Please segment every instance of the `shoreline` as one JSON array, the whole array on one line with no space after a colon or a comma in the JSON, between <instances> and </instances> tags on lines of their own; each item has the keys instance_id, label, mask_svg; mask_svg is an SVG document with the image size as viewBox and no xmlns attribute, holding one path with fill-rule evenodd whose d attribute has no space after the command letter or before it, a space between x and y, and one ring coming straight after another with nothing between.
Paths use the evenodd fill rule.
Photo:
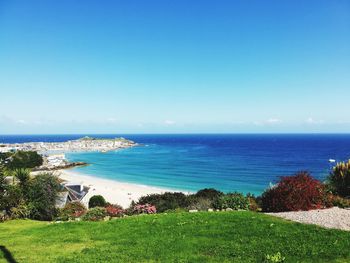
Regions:
<instances>
[{"instance_id":1,"label":"shoreline","mask_svg":"<svg viewBox=\"0 0 350 263\"><path fill-rule=\"evenodd\" d=\"M73 183L79 183L90 188L89 192L84 199L88 200L94 195L101 195L105 198L107 202L120 205L124 208L128 208L132 201L136 201L142 196L150 194L160 194L166 192L181 192L187 194L191 191L185 191L152 186L124 182L87 175L74 171L71 169L65 169L63 170L56 170L54 173L64 180Z\"/></svg>"}]
</instances>

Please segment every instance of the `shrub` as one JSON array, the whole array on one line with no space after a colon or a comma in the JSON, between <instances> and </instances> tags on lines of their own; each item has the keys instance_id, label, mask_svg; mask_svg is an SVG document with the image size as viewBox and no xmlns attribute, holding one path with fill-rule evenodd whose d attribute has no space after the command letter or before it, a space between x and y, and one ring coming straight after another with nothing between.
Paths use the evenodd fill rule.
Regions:
<instances>
[{"instance_id":1,"label":"shrub","mask_svg":"<svg viewBox=\"0 0 350 263\"><path fill-rule=\"evenodd\" d=\"M133 207L133 214L155 214L157 211L155 206L154 205L146 204L138 204Z\"/></svg>"},{"instance_id":2,"label":"shrub","mask_svg":"<svg viewBox=\"0 0 350 263\"><path fill-rule=\"evenodd\" d=\"M10 169L25 168L34 168L42 165L43 163L43 159L41 155L34 151L17 151L10 157L10 161L8 165L9 170Z\"/></svg>"},{"instance_id":3,"label":"shrub","mask_svg":"<svg viewBox=\"0 0 350 263\"><path fill-rule=\"evenodd\" d=\"M52 220L56 216L58 211L55 206L57 197L59 192L61 188L58 177L50 173L44 173L36 175L30 182L28 197L29 205L31 212L30 217L34 219L43 220Z\"/></svg>"},{"instance_id":4,"label":"shrub","mask_svg":"<svg viewBox=\"0 0 350 263\"><path fill-rule=\"evenodd\" d=\"M327 182L333 192L343 197L347 197L350 196L350 160L346 161L348 162L341 162L336 164L329 176Z\"/></svg>"},{"instance_id":5,"label":"shrub","mask_svg":"<svg viewBox=\"0 0 350 263\"><path fill-rule=\"evenodd\" d=\"M9 218L7 214L3 211L0 211L0 223L5 222L7 220L9 220Z\"/></svg>"},{"instance_id":6,"label":"shrub","mask_svg":"<svg viewBox=\"0 0 350 263\"><path fill-rule=\"evenodd\" d=\"M239 209L248 210L249 208L249 202L248 198L243 195L244 194L234 192L236 193L230 193L219 197L214 203L214 208L219 209L225 209L230 208L236 210L241 210Z\"/></svg>"},{"instance_id":7,"label":"shrub","mask_svg":"<svg viewBox=\"0 0 350 263\"><path fill-rule=\"evenodd\" d=\"M60 215L59 215L61 220L66 220L78 218L86 214L87 210L85 206L82 203L78 202L71 202L67 204L66 204L64 208L60 210Z\"/></svg>"},{"instance_id":8,"label":"shrub","mask_svg":"<svg viewBox=\"0 0 350 263\"><path fill-rule=\"evenodd\" d=\"M89 209L86 214L82 216L82 220L87 221L100 221L104 219L107 215L106 209L102 207L95 207L90 209Z\"/></svg>"},{"instance_id":9,"label":"shrub","mask_svg":"<svg viewBox=\"0 0 350 263\"><path fill-rule=\"evenodd\" d=\"M213 208L213 201L207 198L193 198L190 203L190 205L186 208L189 210L196 210L205 211L211 208Z\"/></svg>"},{"instance_id":10,"label":"shrub","mask_svg":"<svg viewBox=\"0 0 350 263\"><path fill-rule=\"evenodd\" d=\"M0 201L1 201L1 209L6 211L9 215L11 212L11 208L19 206L20 204L24 202L23 198L22 193L18 185L8 185L4 194Z\"/></svg>"},{"instance_id":11,"label":"shrub","mask_svg":"<svg viewBox=\"0 0 350 263\"><path fill-rule=\"evenodd\" d=\"M117 205L112 205L110 204L106 206L106 211L108 216L113 217L122 217L125 213L125 211L121 206Z\"/></svg>"},{"instance_id":12,"label":"shrub","mask_svg":"<svg viewBox=\"0 0 350 263\"><path fill-rule=\"evenodd\" d=\"M28 218L30 215L30 208L25 204L21 204L16 207L12 207L10 210L10 217L13 219L21 219Z\"/></svg>"},{"instance_id":13,"label":"shrub","mask_svg":"<svg viewBox=\"0 0 350 263\"><path fill-rule=\"evenodd\" d=\"M268 189L263 193L262 198L262 206L263 210L269 212L273 212L294 211L316 209L323 208L325 205L325 197L326 193L324 185L319 181L311 177L308 172L300 172L292 176L281 177L280 182L272 188Z\"/></svg>"},{"instance_id":14,"label":"shrub","mask_svg":"<svg viewBox=\"0 0 350 263\"><path fill-rule=\"evenodd\" d=\"M184 194L179 192L172 193L170 192L165 192L167 193L159 194L153 194L141 197L137 203L138 204L151 204L157 207L157 211L160 212L164 212L168 210L174 210L178 208L186 208L190 205L190 201L188 197Z\"/></svg>"},{"instance_id":15,"label":"shrub","mask_svg":"<svg viewBox=\"0 0 350 263\"><path fill-rule=\"evenodd\" d=\"M255 195L249 195L248 193L247 197L249 204L249 210L254 211L260 211L261 209L260 205L259 204L259 199L254 196Z\"/></svg>"},{"instance_id":16,"label":"shrub","mask_svg":"<svg viewBox=\"0 0 350 263\"><path fill-rule=\"evenodd\" d=\"M195 195L195 197L201 198L205 198L211 200L215 200L219 197L223 195L224 193L213 188L206 188L198 191Z\"/></svg>"},{"instance_id":17,"label":"shrub","mask_svg":"<svg viewBox=\"0 0 350 263\"><path fill-rule=\"evenodd\" d=\"M26 197L28 193L29 182L30 178L30 169L26 168L18 168L11 171L11 175L17 178L19 187L22 193L23 197Z\"/></svg>"},{"instance_id":18,"label":"shrub","mask_svg":"<svg viewBox=\"0 0 350 263\"><path fill-rule=\"evenodd\" d=\"M107 203L104 198L103 196L99 195L96 195L92 196L89 200L89 208L100 207L105 207Z\"/></svg>"},{"instance_id":19,"label":"shrub","mask_svg":"<svg viewBox=\"0 0 350 263\"><path fill-rule=\"evenodd\" d=\"M335 206L341 208L350 208L350 199L343 198L343 197L331 194L328 194L326 202L328 203L326 204L329 208L331 206Z\"/></svg>"},{"instance_id":20,"label":"shrub","mask_svg":"<svg viewBox=\"0 0 350 263\"><path fill-rule=\"evenodd\" d=\"M0 211L6 209L6 196L7 190L9 186L6 181L5 169L4 165L3 165L0 160Z\"/></svg>"}]
</instances>

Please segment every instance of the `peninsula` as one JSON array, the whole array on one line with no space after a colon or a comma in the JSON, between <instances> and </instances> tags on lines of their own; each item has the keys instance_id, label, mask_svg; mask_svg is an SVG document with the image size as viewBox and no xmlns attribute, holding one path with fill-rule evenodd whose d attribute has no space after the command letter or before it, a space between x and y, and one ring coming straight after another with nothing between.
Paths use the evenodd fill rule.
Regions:
<instances>
[{"instance_id":1,"label":"peninsula","mask_svg":"<svg viewBox=\"0 0 350 263\"><path fill-rule=\"evenodd\" d=\"M53 152L87 152L96 151L105 152L120 149L132 147L137 145L136 143L130 140L123 138L106 139L98 138L93 138L88 136L75 140L71 140L64 142L34 142L24 143L4 144L0 144L0 152L19 151L35 151L41 154L47 154Z\"/></svg>"}]
</instances>

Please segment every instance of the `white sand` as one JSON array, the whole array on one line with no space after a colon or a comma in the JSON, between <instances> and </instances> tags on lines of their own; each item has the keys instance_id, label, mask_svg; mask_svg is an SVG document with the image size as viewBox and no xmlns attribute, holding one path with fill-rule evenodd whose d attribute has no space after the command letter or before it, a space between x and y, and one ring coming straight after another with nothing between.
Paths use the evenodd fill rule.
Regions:
<instances>
[{"instance_id":1,"label":"white sand","mask_svg":"<svg viewBox=\"0 0 350 263\"><path fill-rule=\"evenodd\" d=\"M67 169L65 170L61 170L54 172L57 174L63 179L70 182L75 183L79 183L84 185L90 187L89 193L87 195L84 199L84 203L88 202L89 198L94 195L102 195L106 200L106 201L114 204L118 204L126 208L129 206L132 200L136 201L142 196L149 194L155 193L159 193L179 191L175 190L168 189L149 186L122 182L111 180L90 176L75 172L74 170Z\"/></svg>"}]
</instances>

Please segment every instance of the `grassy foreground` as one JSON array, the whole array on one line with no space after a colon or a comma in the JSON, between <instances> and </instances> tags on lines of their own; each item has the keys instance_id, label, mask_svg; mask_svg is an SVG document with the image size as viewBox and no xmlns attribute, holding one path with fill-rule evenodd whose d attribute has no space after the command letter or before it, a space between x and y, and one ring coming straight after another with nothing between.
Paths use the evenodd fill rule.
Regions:
<instances>
[{"instance_id":1,"label":"grassy foreground","mask_svg":"<svg viewBox=\"0 0 350 263\"><path fill-rule=\"evenodd\" d=\"M56 224L26 220L11 221L0 224L0 262L7 262L11 256L18 262L156 262L262 262L266 254L275 254L279 252L286 258L286 262L350 262L350 232L323 229L315 226L298 224L261 214L250 212L230 212L210 213L189 213L167 214L138 216L104 222L71 222Z\"/></svg>"}]
</instances>

